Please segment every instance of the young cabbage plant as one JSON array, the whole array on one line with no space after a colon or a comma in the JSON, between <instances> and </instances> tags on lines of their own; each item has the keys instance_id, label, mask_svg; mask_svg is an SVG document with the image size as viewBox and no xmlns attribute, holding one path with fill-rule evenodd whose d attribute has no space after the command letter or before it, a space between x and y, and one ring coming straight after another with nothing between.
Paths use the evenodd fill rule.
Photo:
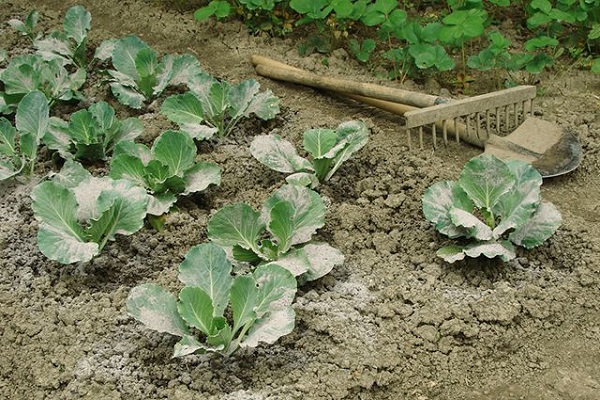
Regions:
<instances>
[{"instance_id":1,"label":"young cabbage plant","mask_svg":"<svg viewBox=\"0 0 600 400\"><path fill-rule=\"evenodd\" d=\"M147 191L149 197L147 213L151 216L160 216L168 212L179 196L202 191L212 184L219 185L221 178L221 170L216 164L208 162L195 162L197 149L193 140L187 133L180 131L164 131L155 141L151 149L142 144L135 144L131 142L123 142L117 145L110 166L110 176L116 179L128 179Z\"/></svg>"},{"instance_id":2,"label":"young cabbage plant","mask_svg":"<svg viewBox=\"0 0 600 400\"><path fill-rule=\"evenodd\" d=\"M170 85L186 84L191 77L201 72L201 68L197 59L190 54L176 55L166 55L159 60L157 53L137 36L133 35L114 40L106 40L99 45L94 57L102 61L110 59L115 69L107 71L110 76L110 85L112 93L122 104L139 110L147 102L154 100Z\"/></svg>"},{"instance_id":3,"label":"young cabbage plant","mask_svg":"<svg viewBox=\"0 0 600 400\"><path fill-rule=\"evenodd\" d=\"M223 249L212 242L194 246L187 254L179 269L179 280L186 286L180 291L178 300L169 292L154 284L143 284L132 289L127 300L128 313L151 329L181 337L180 341L175 345L173 357L180 357L194 353L216 353L227 357L240 348L255 347L261 342L271 344L294 329L295 314L291 305L296 292L296 280L290 272L274 264L260 266L248 274L232 276L232 266Z\"/></svg>"},{"instance_id":4,"label":"young cabbage plant","mask_svg":"<svg viewBox=\"0 0 600 400\"><path fill-rule=\"evenodd\" d=\"M207 226L209 239L218 244L231 249L235 260L256 265L269 265L273 263L287 269L302 281L315 280L329 273L334 266L342 264L345 258L340 251L325 243L316 243L311 240L316 231L324 225L325 206L323 201L317 193L305 187L296 185L284 185L265 201L260 212L253 210L249 204L241 203L225 206L214 214L209 221Z\"/></svg>"},{"instance_id":5,"label":"young cabbage plant","mask_svg":"<svg viewBox=\"0 0 600 400\"><path fill-rule=\"evenodd\" d=\"M458 181L445 181L434 184L425 191L422 201L424 214L427 220L431 222L439 232L451 238L463 238L462 243L446 246L437 251L437 255L450 263L463 259L467 256L476 258L482 255L490 258L499 257L504 261L516 258L515 245L530 249L540 245L554 233L561 223L561 216L555 205L541 200L540 187L542 183L542 177L531 165L521 161L511 161L505 162L492 155L483 154L468 161L460 173Z\"/></svg>"},{"instance_id":6,"label":"young cabbage plant","mask_svg":"<svg viewBox=\"0 0 600 400\"><path fill-rule=\"evenodd\" d=\"M130 235L142 228L146 212L148 198L144 189L127 180L114 180L108 177L94 177L79 164L74 161L67 161L59 174L55 175L52 180L40 183L33 190L31 196L34 215L39 222L38 239L38 247L46 257L64 264L89 261L100 253L109 240L114 240L116 234Z\"/></svg>"},{"instance_id":7,"label":"young cabbage plant","mask_svg":"<svg viewBox=\"0 0 600 400\"><path fill-rule=\"evenodd\" d=\"M87 35L90 29L91 15L84 7L77 5L68 9L63 20L63 31L54 31L45 37L33 40L33 44L39 54L47 61L53 60L57 60L63 65L74 64L80 68L86 68Z\"/></svg>"},{"instance_id":8,"label":"young cabbage plant","mask_svg":"<svg viewBox=\"0 0 600 400\"><path fill-rule=\"evenodd\" d=\"M258 136L254 138L250 148L251 153L259 162L276 171L286 173L293 173L286 178L287 183L297 184L314 188L324 181L328 181L339 168L343 162L349 159L351 155L362 148L368 142L368 129L362 121L350 121L340 124L335 130L329 129L312 129L304 132L303 148L312 156L312 162L300 156L292 144L275 134Z\"/></svg>"},{"instance_id":9,"label":"young cabbage plant","mask_svg":"<svg viewBox=\"0 0 600 400\"><path fill-rule=\"evenodd\" d=\"M16 129L5 117L0 117L0 181L14 177L23 172L28 175L32 174L34 170L39 144L47 129L49 117L49 108L47 100L43 93L36 90L24 96L18 106L15 119Z\"/></svg>"},{"instance_id":10,"label":"young cabbage plant","mask_svg":"<svg viewBox=\"0 0 600 400\"><path fill-rule=\"evenodd\" d=\"M131 142L143 132L143 126L139 118L131 117L122 121L116 118L115 111L108 103L102 101L91 105L87 110L78 110L71 115L68 122L56 117L50 118L48 130L42 139L49 149L56 150L63 159L72 159L92 161L104 160L110 155L117 144L126 141Z\"/></svg>"},{"instance_id":11,"label":"young cabbage plant","mask_svg":"<svg viewBox=\"0 0 600 400\"><path fill-rule=\"evenodd\" d=\"M83 98L79 91L86 78L85 69L81 68L71 73L62 65L61 61L56 59L47 61L39 54L27 54L13 57L6 68L0 71L0 79L4 86L4 91L0 95L3 99L0 103L0 112L5 114L12 113L21 99L27 94L33 91L41 91L47 98L50 105L57 101L67 101Z\"/></svg>"},{"instance_id":12,"label":"young cabbage plant","mask_svg":"<svg viewBox=\"0 0 600 400\"><path fill-rule=\"evenodd\" d=\"M200 140L210 139L215 133L221 138L229 134L239 121L243 118L248 118L253 114L263 120L273 119L280 111L279 106L279 99L269 90L260 92L260 86L258 82L252 79L233 84L223 81L219 81L203 72L192 77L188 83L189 91L183 94L170 96L163 103L161 110L170 120L178 124L181 130L188 132L193 138Z\"/></svg>"},{"instance_id":13,"label":"young cabbage plant","mask_svg":"<svg viewBox=\"0 0 600 400\"><path fill-rule=\"evenodd\" d=\"M33 42L37 37L35 31L35 27L37 26L39 19L39 11L33 10L26 16L25 20L22 21L18 19L11 19L7 22L11 27L20 33L21 35L29 37Z\"/></svg>"}]
</instances>

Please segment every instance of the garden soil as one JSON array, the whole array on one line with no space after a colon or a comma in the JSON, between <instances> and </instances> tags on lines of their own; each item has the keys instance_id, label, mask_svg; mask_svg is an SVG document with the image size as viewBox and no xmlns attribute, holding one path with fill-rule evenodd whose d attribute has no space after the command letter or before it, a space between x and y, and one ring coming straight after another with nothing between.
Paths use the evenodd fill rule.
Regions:
<instances>
[{"instance_id":1,"label":"garden soil","mask_svg":"<svg viewBox=\"0 0 600 400\"><path fill-rule=\"evenodd\" d=\"M139 233L110 242L102 255L86 265L64 266L48 260L36 249L37 224L31 209L30 189L58 166L46 152L32 182L4 184L0 189L0 399L103 399L243 400L290 399L385 399L600 400L600 76L566 65L540 77L537 110L541 117L577 134L584 148L583 163L575 172L543 182L543 197L558 206L565 221L549 242L503 265L493 260L476 260L450 265L435 257L435 250L447 242L423 218L420 199L426 187L442 179L455 179L463 164L481 151L460 143L434 149L426 139L424 149L409 151L398 117L314 90L257 77L248 59L253 53L263 54L315 72L364 81L378 82L374 75L342 51L335 51L324 64L322 55L298 56L296 40L252 36L241 23L197 23L189 12L182 13L156 3L131 0L103 0L83 3L92 14L91 50L103 40L135 33L161 53L194 53L208 73L232 81L254 78L281 98L282 112L273 122L248 121L222 142L200 144L200 158L217 162L223 169L222 186L180 200L161 233L147 225ZM299 145L304 129L334 126L351 119L366 119L372 131L368 144L319 190L328 203L325 226L318 237L343 251L346 262L324 278L301 287L294 304L297 315L295 331L272 344L242 350L227 359L203 354L171 359L176 338L149 330L126 314L125 301L132 286L153 281L177 293L177 266L191 247L206 240L206 223L211 214L224 205L244 201L256 207L283 183L284 175L269 170L251 157L248 146L254 135L275 132ZM90 101L109 99L121 116L140 115L146 128L143 140L149 143L162 131L173 127L154 104L135 114L114 102L98 72L92 72L84 90ZM65 11L76 2L52 0L21 1L1 0L0 19L22 18L34 8L41 12L41 29L58 29ZM29 44L4 24L0 28L1 46L13 56ZM423 87L408 83L403 87L439 94L443 89L432 80ZM57 113L67 115L76 108L60 106ZM93 173L106 173L105 166L98 165ZM482 86L480 92L496 88Z\"/></svg>"}]
</instances>

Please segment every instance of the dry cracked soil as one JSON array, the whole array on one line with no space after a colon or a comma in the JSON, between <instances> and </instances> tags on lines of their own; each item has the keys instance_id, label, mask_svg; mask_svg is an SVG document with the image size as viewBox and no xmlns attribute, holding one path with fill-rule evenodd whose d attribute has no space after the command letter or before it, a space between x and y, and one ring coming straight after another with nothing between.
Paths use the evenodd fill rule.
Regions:
<instances>
[{"instance_id":1,"label":"dry cracked soil","mask_svg":"<svg viewBox=\"0 0 600 400\"><path fill-rule=\"evenodd\" d=\"M572 131L581 141L585 153L580 167L572 173L544 181L543 197L559 207L564 223L547 243L505 264L480 259L450 265L435 257L435 250L447 241L423 219L420 200L426 187L442 179L455 179L463 164L482 150L456 143L434 149L426 138L424 148L410 150L400 128L401 118L312 89L257 77L248 58L253 54L263 54L318 73L377 83L377 78L342 51L333 52L324 66L322 56L298 57L295 41L250 35L241 23L197 23L190 13L177 12L154 2L135 0L81 1L93 16L89 44L92 49L105 39L137 34L160 53L194 53L208 73L232 81L254 78L281 98L282 114L269 124L251 120L218 145L200 145L200 158L218 163L223 171L223 184L203 194L181 199L160 233L147 226L136 234L110 243L103 254L85 266L64 266L48 260L36 248L37 223L31 210L30 192L34 185L57 166L47 154L30 183L11 183L0 186L0 399L169 399L252 400L323 399L600 400L600 111L600 76L567 65L541 77L536 110L544 119ZM148 330L127 315L124 302L132 286L151 281L177 291L177 267L190 247L206 240L206 223L212 212L229 203L243 201L256 207L283 182L283 176L254 161L247 148L253 136L274 131L298 145L304 129L335 126L350 119L366 119L372 128L369 143L319 190L328 202L326 225L318 236L344 252L347 261L324 278L301 287L294 304L297 317L295 330L274 344L241 351L227 359L200 354L172 360L173 337ZM40 10L42 30L57 28L72 0L1 0L0 19L22 18L32 9ZM138 113L146 128L143 139L148 142L172 125L152 106ZM0 28L1 45L11 56L21 51L28 42L3 23ZM84 91L90 102L111 98L106 86L92 70ZM439 87L407 85L409 89L436 91ZM133 113L120 106L120 116Z\"/></svg>"}]
</instances>

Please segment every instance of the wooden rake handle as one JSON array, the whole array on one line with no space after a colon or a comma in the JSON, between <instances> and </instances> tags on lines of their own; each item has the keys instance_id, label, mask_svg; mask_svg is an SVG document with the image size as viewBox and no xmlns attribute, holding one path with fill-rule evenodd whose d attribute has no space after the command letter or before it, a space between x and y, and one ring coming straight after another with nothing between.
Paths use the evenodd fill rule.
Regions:
<instances>
[{"instance_id":1,"label":"wooden rake handle","mask_svg":"<svg viewBox=\"0 0 600 400\"><path fill-rule=\"evenodd\" d=\"M397 104L401 104L418 108L427 107L447 102L447 100L441 97L373 84L353 81L322 76L297 68L288 65L263 56L254 55L251 59L258 74L267 77L275 79L333 91L343 94L349 97L352 95L381 100ZM400 106L400 110L405 110L400 113L401 114L410 110L405 109Z\"/></svg>"}]
</instances>

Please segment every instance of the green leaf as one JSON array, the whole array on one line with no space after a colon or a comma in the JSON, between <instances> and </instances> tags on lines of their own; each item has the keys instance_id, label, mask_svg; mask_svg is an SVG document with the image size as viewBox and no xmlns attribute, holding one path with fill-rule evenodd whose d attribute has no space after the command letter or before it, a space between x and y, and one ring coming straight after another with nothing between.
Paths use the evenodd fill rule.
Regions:
<instances>
[{"instance_id":1,"label":"green leaf","mask_svg":"<svg viewBox=\"0 0 600 400\"><path fill-rule=\"evenodd\" d=\"M274 235L277 240L277 250L279 254L284 254L291 248L291 242L294 232L294 207L289 201L282 201L281 202L274 204L270 211L270 222L267 229Z\"/></svg>"},{"instance_id":2,"label":"green leaf","mask_svg":"<svg viewBox=\"0 0 600 400\"><path fill-rule=\"evenodd\" d=\"M184 260L179 267L179 280L187 286L192 286L200 288L207 295L211 302L213 309L213 317L222 316L229 301L229 294L233 280L231 274L232 270L232 266L228 259L224 250L219 246L213 243L204 243L191 248L186 255Z\"/></svg>"},{"instance_id":3,"label":"green leaf","mask_svg":"<svg viewBox=\"0 0 600 400\"><path fill-rule=\"evenodd\" d=\"M218 244L225 246L231 246L238 245L242 248L252 250L258 254L257 244L261 234L265 229L265 225L260 219L260 213L254 211L249 205L242 203L237 204L225 206L214 214L209 221L207 226L209 239Z\"/></svg>"},{"instance_id":4,"label":"green leaf","mask_svg":"<svg viewBox=\"0 0 600 400\"><path fill-rule=\"evenodd\" d=\"M180 131L165 131L156 139L152 147L152 152L155 159L168 166L170 175L175 175L183 177L186 171L193 166L197 150L194 141L187 133Z\"/></svg>"},{"instance_id":5,"label":"green leaf","mask_svg":"<svg viewBox=\"0 0 600 400\"><path fill-rule=\"evenodd\" d=\"M68 9L64 17L63 26L65 33L79 45L86 39L89 29L90 31L91 15L84 7L77 5L79 6L74 6Z\"/></svg>"},{"instance_id":6,"label":"green leaf","mask_svg":"<svg viewBox=\"0 0 600 400\"><path fill-rule=\"evenodd\" d=\"M274 134L270 135L261 135L254 138L250 146L250 152L259 162L276 171L286 173L290 173L300 171L312 171L312 166L309 161L299 156L296 150L291 143L283 139L279 135Z\"/></svg>"},{"instance_id":7,"label":"green leaf","mask_svg":"<svg viewBox=\"0 0 600 400\"><path fill-rule=\"evenodd\" d=\"M148 188L148 183L147 183L145 167L139 157L128 154L120 154L113 157L110 164L110 176L114 179L126 179L141 187Z\"/></svg>"},{"instance_id":8,"label":"green leaf","mask_svg":"<svg viewBox=\"0 0 600 400\"><path fill-rule=\"evenodd\" d=\"M538 49L541 49L549 47L554 47L559 45L558 39L547 36L539 36L534 38L527 40L524 45L525 50L532 52Z\"/></svg>"},{"instance_id":9,"label":"green leaf","mask_svg":"<svg viewBox=\"0 0 600 400\"><path fill-rule=\"evenodd\" d=\"M48 101L42 92L38 91L34 91L24 96L18 106L16 116L16 128L21 133L28 133L38 140L39 140L43 137L48 125L49 117L49 110Z\"/></svg>"},{"instance_id":10,"label":"green leaf","mask_svg":"<svg viewBox=\"0 0 600 400\"><path fill-rule=\"evenodd\" d=\"M151 151L148 147L143 144L139 143L135 143L130 141L122 141L117 144L113 152L113 158L121 154L128 154L136 157L140 159L145 166L152 160L152 155Z\"/></svg>"},{"instance_id":11,"label":"green leaf","mask_svg":"<svg viewBox=\"0 0 600 400\"><path fill-rule=\"evenodd\" d=\"M76 213L78 204L74 194L68 189L54 182L43 182L35 187L32 192L32 207L35 217L40 223L38 234L38 246L43 254L50 259L65 264L89 261L98 253L99 249L97 243L88 243L83 229L79 226Z\"/></svg>"},{"instance_id":12,"label":"green leaf","mask_svg":"<svg viewBox=\"0 0 600 400\"><path fill-rule=\"evenodd\" d=\"M292 216L293 230L293 234L290 240L290 245L308 242L316 231L324 225L325 219L325 206L319 194L303 186L293 185L288 185L283 186L276 191L267 200L263 205L262 210L262 217L264 221L269 221L269 225L274 222L269 220L272 216L271 211L278 203L284 201L290 202L293 207L294 212Z\"/></svg>"},{"instance_id":13,"label":"green leaf","mask_svg":"<svg viewBox=\"0 0 600 400\"><path fill-rule=\"evenodd\" d=\"M326 181L330 179L337 170L341 167L342 163L349 159L352 155L363 147L368 142L368 129L362 121L349 121L341 124L336 128L336 132L339 138L338 144L327 153L324 157L333 159L333 163L329 171L325 177Z\"/></svg>"},{"instance_id":14,"label":"green leaf","mask_svg":"<svg viewBox=\"0 0 600 400\"><path fill-rule=\"evenodd\" d=\"M16 135L16 130L8 120L4 117L0 117L0 153L6 156L11 157L16 155L16 143L15 139Z\"/></svg>"},{"instance_id":15,"label":"green leaf","mask_svg":"<svg viewBox=\"0 0 600 400\"><path fill-rule=\"evenodd\" d=\"M137 54L135 60L136 69L139 77L140 78L136 80L137 88L148 100L155 94L155 86L157 86L158 80L157 76L160 68L155 51L148 47L140 50Z\"/></svg>"},{"instance_id":16,"label":"green leaf","mask_svg":"<svg viewBox=\"0 0 600 400\"><path fill-rule=\"evenodd\" d=\"M202 124L204 121L204 114L200 101L193 93L188 92L183 94L170 96L165 99L161 107L161 112L166 115L168 119L176 123L181 126L183 124Z\"/></svg>"},{"instance_id":17,"label":"green leaf","mask_svg":"<svg viewBox=\"0 0 600 400\"><path fill-rule=\"evenodd\" d=\"M181 290L177 307L180 316L186 321L188 325L196 328L206 335L211 335L214 333L213 320L213 307L211 298L201 288L197 287L186 286Z\"/></svg>"},{"instance_id":18,"label":"green leaf","mask_svg":"<svg viewBox=\"0 0 600 400\"><path fill-rule=\"evenodd\" d=\"M528 220L535 211L541 199L540 188L542 184L542 178L538 171L534 169L531 165L521 161L513 161L506 163L515 177L515 182L514 189L503 195L494 209L493 212L501 217L501 220L494 230L494 236L497 238L505 232L513 228L519 227Z\"/></svg>"},{"instance_id":19,"label":"green leaf","mask_svg":"<svg viewBox=\"0 0 600 400\"><path fill-rule=\"evenodd\" d=\"M126 303L127 311L132 317L141 322L148 328L161 332L166 332L177 336L184 337L188 335L189 331L184 321L178 313L177 302L174 296L157 285L151 283L147 283L133 288L130 292Z\"/></svg>"},{"instance_id":20,"label":"green leaf","mask_svg":"<svg viewBox=\"0 0 600 400\"><path fill-rule=\"evenodd\" d=\"M491 211L502 196L513 188L515 184L515 178L510 169L503 161L492 155L483 154L474 158L467 162L460 173L458 183L477 207Z\"/></svg>"},{"instance_id":21,"label":"green leaf","mask_svg":"<svg viewBox=\"0 0 600 400\"><path fill-rule=\"evenodd\" d=\"M536 211L526 223L518 227L509 235L509 239L514 243L522 246L528 249L541 245L545 241L556 231L562 222L562 218L557 208L552 203L542 202L538 207Z\"/></svg>"},{"instance_id":22,"label":"green leaf","mask_svg":"<svg viewBox=\"0 0 600 400\"><path fill-rule=\"evenodd\" d=\"M148 199L145 189L135 186L132 182L125 180L115 180L106 178L97 178L90 180L90 184L95 185L102 181L106 187L97 198L95 207L96 211L101 213L100 217L92 216L88 230L90 234L93 238L102 239L104 243L108 240L114 240L116 234L121 234L128 235L136 232L143 227L143 221L146 215ZM89 186L80 185L76 189L76 193L80 194L87 190L89 194ZM80 200L84 196L78 196L78 201L81 207L83 206ZM100 243L100 247L103 248L103 243Z\"/></svg>"},{"instance_id":23,"label":"green leaf","mask_svg":"<svg viewBox=\"0 0 600 400\"><path fill-rule=\"evenodd\" d=\"M331 129L311 129L304 132L303 139L303 145L306 151L308 151L314 159L319 159L325 157L328 152L338 143L338 133ZM292 173L296 171L288 171Z\"/></svg>"},{"instance_id":24,"label":"green leaf","mask_svg":"<svg viewBox=\"0 0 600 400\"><path fill-rule=\"evenodd\" d=\"M254 310L258 302L258 291L256 281L250 276L246 276L240 275L235 278L231 287L230 296L230 301L233 317L233 327L232 332L236 333L247 324L251 323L256 318L256 314Z\"/></svg>"},{"instance_id":25,"label":"green leaf","mask_svg":"<svg viewBox=\"0 0 600 400\"><path fill-rule=\"evenodd\" d=\"M600 73L600 57L593 60L591 68L591 71L594 73Z\"/></svg>"}]
</instances>

